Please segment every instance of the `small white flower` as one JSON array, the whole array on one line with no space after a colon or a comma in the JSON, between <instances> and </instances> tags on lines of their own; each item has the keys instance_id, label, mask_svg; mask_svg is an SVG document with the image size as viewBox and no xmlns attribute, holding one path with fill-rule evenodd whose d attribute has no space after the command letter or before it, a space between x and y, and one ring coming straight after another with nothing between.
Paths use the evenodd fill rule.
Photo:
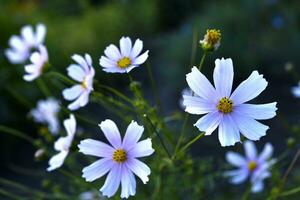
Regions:
<instances>
[{"instance_id":1,"label":"small white flower","mask_svg":"<svg viewBox=\"0 0 300 200\"><path fill-rule=\"evenodd\" d=\"M85 54L85 57L76 54L72 56L72 58L78 64L72 64L67 68L68 74L70 77L79 83L75 85L70 88L63 90L63 97L67 100L71 101L75 100L67 107L71 110L75 110L86 105L88 103L89 99L89 95L92 90L93 92L93 78L95 74L95 70L92 66L92 60L90 56L91 55Z\"/></svg>"},{"instance_id":2,"label":"small white flower","mask_svg":"<svg viewBox=\"0 0 300 200\"><path fill-rule=\"evenodd\" d=\"M267 143L264 148L260 155L257 155L256 148L253 142L247 140L244 144L244 148L246 155L244 159L240 154L232 152L227 152L226 157L227 161L234 166L238 167L238 169L230 171L225 172L224 176L230 177L230 182L233 184L239 184L245 181L250 176L250 181L252 185L251 189L253 193L262 191L264 186L263 182L265 178L270 177L270 167L275 163L275 159L271 159L272 154L273 152L273 148L271 144Z\"/></svg>"},{"instance_id":3,"label":"small white flower","mask_svg":"<svg viewBox=\"0 0 300 200\"><path fill-rule=\"evenodd\" d=\"M46 48L42 45L41 44L38 48L38 51L32 53L32 54L30 57L31 64L29 64L25 66L25 70L27 73L27 74L23 76L23 79L27 81L32 81L40 76L43 72L44 68L48 62L48 53Z\"/></svg>"},{"instance_id":4,"label":"small white flower","mask_svg":"<svg viewBox=\"0 0 300 200\"><path fill-rule=\"evenodd\" d=\"M130 38L128 37L122 37L120 40L120 52L119 50L116 46L112 44L107 47L106 48L104 52L105 56L101 56L99 63L103 68L103 71L111 73L129 73L133 68L137 67L142 64L147 60L148 56L148 50L142 54L140 55L141 52L143 48L143 42L139 39L136 40L133 46L132 47L132 42Z\"/></svg>"},{"instance_id":5,"label":"small white flower","mask_svg":"<svg viewBox=\"0 0 300 200\"><path fill-rule=\"evenodd\" d=\"M35 121L41 123L48 124L48 128L51 133L54 134L58 134L59 130L59 123L57 115L60 110L59 101L53 98L47 98L49 99L37 101L39 102L37 104L37 107L30 112L30 113L33 117Z\"/></svg>"},{"instance_id":6,"label":"small white flower","mask_svg":"<svg viewBox=\"0 0 300 200\"><path fill-rule=\"evenodd\" d=\"M76 132L76 121L74 115L71 114L69 119L64 120L64 126L67 133L67 136L63 137L61 137L56 141L54 145L54 149L57 151L59 151L59 153L53 156L49 161L49 166L47 169L47 171L52 171L62 166L63 163L69 152L74 136Z\"/></svg>"},{"instance_id":7,"label":"small white flower","mask_svg":"<svg viewBox=\"0 0 300 200\"><path fill-rule=\"evenodd\" d=\"M148 182L148 175L150 175L150 168L145 164L137 159L138 158L151 155L154 151L152 148L152 143L150 138L140 141L139 140L141 137L145 127L139 125L133 121L129 124L122 142L122 140L119 131L115 123L111 120L105 120L99 125L105 136L111 145L106 144L97 140L89 139L84 140L78 145L79 151L87 155L95 156L100 158L99 160L88 166L83 169L83 176L89 183L103 176L108 172L108 175L104 184L100 190L105 196L111 197L116 193L121 183L121 198L127 198L131 195L135 195L136 191L136 182L134 174L138 176L144 183Z\"/></svg>"},{"instance_id":8,"label":"small white flower","mask_svg":"<svg viewBox=\"0 0 300 200\"><path fill-rule=\"evenodd\" d=\"M300 81L297 86L292 87L291 92L292 90L292 94L295 96L293 97L300 98Z\"/></svg>"},{"instance_id":9,"label":"small white flower","mask_svg":"<svg viewBox=\"0 0 300 200\"><path fill-rule=\"evenodd\" d=\"M186 75L186 79L189 86L197 96L183 95L184 101L183 103L186 107L185 111L196 115L206 114L197 121L195 125L200 131L204 131L206 135L210 135L218 126L218 135L221 146L228 146L233 145L237 142L240 142L240 133L250 140L258 140L265 135L269 127L260 123L256 120L263 120L273 118L276 114L276 102L272 103L258 105L245 103L259 95L266 87L268 83L256 70L250 76L237 87L233 93L231 93L234 73L232 59L220 59L215 60L215 67L213 76L215 88L214 88L205 76L195 67L192 68L192 72Z\"/></svg>"},{"instance_id":10,"label":"small white flower","mask_svg":"<svg viewBox=\"0 0 300 200\"><path fill-rule=\"evenodd\" d=\"M14 64L20 64L25 62L29 57L33 48L38 48L39 46L40 45L44 43L44 41L46 33L46 29L45 25L39 23L36 27L36 32L34 33L32 26L27 25L27 26L22 27L21 32L21 36L18 36L14 35L9 39L9 43L10 49L5 50L5 53L10 62Z\"/></svg>"}]
</instances>

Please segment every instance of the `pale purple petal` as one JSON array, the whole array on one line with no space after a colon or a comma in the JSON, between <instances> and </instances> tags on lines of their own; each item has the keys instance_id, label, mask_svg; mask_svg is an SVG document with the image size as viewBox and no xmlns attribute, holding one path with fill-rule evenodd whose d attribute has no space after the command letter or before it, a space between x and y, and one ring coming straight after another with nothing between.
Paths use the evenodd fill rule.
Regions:
<instances>
[{"instance_id":1,"label":"pale purple petal","mask_svg":"<svg viewBox=\"0 0 300 200\"><path fill-rule=\"evenodd\" d=\"M269 143L267 143L264 147L263 151L261 152L258 158L258 161L261 162L265 161L271 158L273 151L273 146Z\"/></svg>"},{"instance_id":2,"label":"pale purple petal","mask_svg":"<svg viewBox=\"0 0 300 200\"><path fill-rule=\"evenodd\" d=\"M262 191L264 187L263 180L258 180L260 181L256 181L252 183L251 191L254 193L257 193Z\"/></svg>"},{"instance_id":3,"label":"pale purple petal","mask_svg":"<svg viewBox=\"0 0 300 200\"><path fill-rule=\"evenodd\" d=\"M112 147L100 141L95 140L91 139L84 139L86 140L82 140L78 146L79 150L79 152L81 152L86 155L90 155L100 157L112 158L114 150Z\"/></svg>"},{"instance_id":4,"label":"pale purple petal","mask_svg":"<svg viewBox=\"0 0 300 200\"><path fill-rule=\"evenodd\" d=\"M151 155L154 151L154 149L152 147L152 143L150 138L143 140L137 143L133 148L128 151L128 157L136 158L139 157L143 157Z\"/></svg>"},{"instance_id":5,"label":"pale purple petal","mask_svg":"<svg viewBox=\"0 0 300 200\"><path fill-rule=\"evenodd\" d=\"M48 166L47 171L52 171L60 167L61 167L64 162L65 159L68 154L68 151L61 151L61 152L53 156L49 161L49 168Z\"/></svg>"},{"instance_id":6,"label":"pale purple petal","mask_svg":"<svg viewBox=\"0 0 300 200\"><path fill-rule=\"evenodd\" d=\"M36 45L38 45L44 43L44 41L46 33L46 26L43 24L38 24L36 28L36 32L35 37Z\"/></svg>"},{"instance_id":7,"label":"pale purple petal","mask_svg":"<svg viewBox=\"0 0 300 200\"><path fill-rule=\"evenodd\" d=\"M69 100L73 100L77 98L83 93L84 89L81 85L75 85L70 88L64 89L62 94L63 94L64 99Z\"/></svg>"},{"instance_id":8,"label":"pale purple petal","mask_svg":"<svg viewBox=\"0 0 300 200\"><path fill-rule=\"evenodd\" d=\"M230 177L229 181L231 182L229 183L235 184L239 184L245 181L247 178L249 174L249 171L244 168L240 169L239 169L225 172L224 175Z\"/></svg>"},{"instance_id":9,"label":"pale purple petal","mask_svg":"<svg viewBox=\"0 0 300 200\"><path fill-rule=\"evenodd\" d=\"M238 167L242 167L246 165L247 165L247 161L239 154L234 152L228 152L226 155L226 160L231 164Z\"/></svg>"},{"instance_id":10,"label":"pale purple petal","mask_svg":"<svg viewBox=\"0 0 300 200\"><path fill-rule=\"evenodd\" d=\"M101 56L100 61L99 59L99 63L102 67L107 68L112 68L117 67L116 62L111 60L104 56Z\"/></svg>"},{"instance_id":11,"label":"pale purple petal","mask_svg":"<svg viewBox=\"0 0 300 200\"><path fill-rule=\"evenodd\" d=\"M144 127L137 124L137 122L133 121L128 125L123 141L123 145L122 143L123 148L127 149L128 150L136 144L141 137L144 130Z\"/></svg>"},{"instance_id":12,"label":"pale purple petal","mask_svg":"<svg viewBox=\"0 0 300 200\"><path fill-rule=\"evenodd\" d=\"M89 66L87 64L86 60L84 59L85 58L77 54L74 54L72 57L73 60L82 67L86 74L87 73L89 72Z\"/></svg>"},{"instance_id":13,"label":"pale purple petal","mask_svg":"<svg viewBox=\"0 0 300 200\"><path fill-rule=\"evenodd\" d=\"M148 181L149 180L148 177L150 175L151 171L149 167L145 164L142 162L138 160L133 158L134 159L128 159L126 163L126 166L136 175L141 179L144 184L146 184Z\"/></svg>"},{"instance_id":14,"label":"pale purple petal","mask_svg":"<svg viewBox=\"0 0 300 200\"><path fill-rule=\"evenodd\" d=\"M245 141L244 144L244 148L247 159L251 161L255 160L257 155L257 151L255 146L253 142L251 141Z\"/></svg>"},{"instance_id":15,"label":"pale purple petal","mask_svg":"<svg viewBox=\"0 0 300 200\"><path fill-rule=\"evenodd\" d=\"M236 142L240 142L240 135L239 131L237 127L233 121L230 115L223 115L223 118L219 126L218 135L221 146L231 146L235 144Z\"/></svg>"},{"instance_id":16,"label":"pale purple petal","mask_svg":"<svg viewBox=\"0 0 300 200\"><path fill-rule=\"evenodd\" d=\"M222 119L222 117L224 116L217 111L216 112L212 112L205 115L198 120L194 125L195 126L201 131L204 131L205 133L205 135L209 135L217 128L220 123Z\"/></svg>"},{"instance_id":17,"label":"pale purple petal","mask_svg":"<svg viewBox=\"0 0 300 200\"><path fill-rule=\"evenodd\" d=\"M202 98L195 96L183 95L183 104L186 108L185 111L191 114L207 114L205 113L216 111L216 105Z\"/></svg>"},{"instance_id":18,"label":"pale purple petal","mask_svg":"<svg viewBox=\"0 0 300 200\"><path fill-rule=\"evenodd\" d=\"M84 80L86 73L83 68L76 64L71 64L67 69L68 73L68 77L69 76L73 79L79 82L82 82Z\"/></svg>"},{"instance_id":19,"label":"pale purple petal","mask_svg":"<svg viewBox=\"0 0 300 200\"><path fill-rule=\"evenodd\" d=\"M68 135L73 136L75 134L76 130L76 120L73 114L71 114L69 119L64 120L64 122L63 123Z\"/></svg>"},{"instance_id":20,"label":"pale purple petal","mask_svg":"<svg viewBox=\"0 0 300 200\"><path fill-rule=\"evenodd\" d=\"M119 132L118 128L115 123L111 120L110 119L106 119L106 120L101 122L101 124L99 124L100 127L105 136L112 146L116 149L118 149L122 147L121 140L120 132Z\"/></svg>"},{"instance_id":21,"label":"pale purple petal","mask_svg":"<svg viewBox=\"0 0 300 200\"><path fill-rule=\"evenodd\" d=\"M35 40L34 36L33 29L31 26L27 25L27 26L22 27L21 32L22 37L27 44L29 45L33 45L35 44Z\"/></svg>"},{"instance_id":22,"label":"pale purple petal","mask_svg":"<svg viewBox=\"0 0 300 200\"><path fill-rule=\"evenodd\" d=\"M103 176L104 175L115 165L111 159L107 158L103 158L99 160L98 160L90 165L82 169L83 174L82 176L87 182L91 182Z\"/></svg>"},{"instance_id":23,"label":"pale purple petal","mask_svg":"<svg viewBox=\"0 0 300 200\"><path fill-rule=\"evenodd\" d=\"M298 86L296 86L292 87L291 91L293 95L297 98L300 98L300 83L299 81Z\"/></svg>"},{"instance_id":24,"label":"pale purple petal","mask_svg":"<svg viewBox=\"0 0 300 200\"><path fill-rule=\"evenodd\" d=\"M103 194L105 196L110 197L114 195L117 191L120 184L120 182L122 174L121 175L122 169L122 165L120 164L115 164L111 169L106 179L104 184L101 188L100 190Z\"/></svg>"},{"instance_id":25,"label":"pale purple petal","mask_svg":"<svg viewBox=\"0 0 300 200\"><path fill-rule=\"evenodd\" d=\"M122 165L122 171L121 184L122 188L121 193L121 198L128 198L130 196L134 196L136 192L136 182L133 173L128 169L126 165Z\"/></svg>"},{"instance_id":26,"label":"pale purple petal","mask_svg":"<svg viewBox=\"0 0 300 200\"><path fill-rule=\"evenodd\" d=\"M110 45L104 50L104 54L110 59L111 59L111 60L116 62L117 61L122 57L119 50L115 45L112 44Z\"/></svg>"},{"instance_id":27,"label":"pale purple petal","mask_svg":"<svg viewBox=\"0 0 300 200\"><path fill-rule=\"evenodd\" d=\"M262 104L257 105L251 104L241 104L237 106L234 107L234 112L236 112L240 114L241 115L259 120L263 120L273 118L276 114L277 107L276 106L277 103L275 101L274 103Z\"/></svg>"}]
</instances>

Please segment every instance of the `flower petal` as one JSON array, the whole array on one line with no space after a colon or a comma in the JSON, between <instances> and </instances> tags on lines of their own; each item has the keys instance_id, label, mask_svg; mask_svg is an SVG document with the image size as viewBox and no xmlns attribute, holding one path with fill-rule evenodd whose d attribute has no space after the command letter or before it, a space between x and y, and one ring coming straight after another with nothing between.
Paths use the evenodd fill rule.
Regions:
<instances>
[{"instance_id":1,"label":"flower petal","mask_svg":"<svg viewBox=\"0 0 300 200\"><path fill-rule=\"evenodd\" d=\"M104 120L106 121L102 121L99 125L102 131L107 139L114 148L117 149L122 147L121 142L121 138L120 133L117 126L116 125L112 120L108 119Z\"/></svg>"},{"instance_id":2,"label":"flower petal","mask_svg":"<svg viewBox=\"0 0 300 200\"><path fill-rule=\"evenodd\" d=\"M201 131L204 131L205 133L205 135L209 135L217 128L220 123L222 119L222 117L224 116L217 111L216 112L212 112L205 115L198 120L194 125L195 126Z\"/></svg>"},{"instance_id":3,"label":"flower petal","mask_svg":"<svg viewBox=\"0 0 300 200\"><path fill-rule=\"evenodd\" d=\"M132 43L130 38L128 37L122 37L120 40L120 49L122 57L129 57L131 52L132 47Z\"/></svg>"},{"instance_id":4,"label":"flower petal","mask_svg":"<svg viewBox=\"0 0 300 200\"><path fill-rule=\"evenodd\" d=\"M84 79L86 75L86 74L83 68L76 64L71 64L67 69L68 73L68 77L69 76L73 79L79 82L82 82Z\"/></svg>"},{"instance_id":5,"label":"flower petal","mask_svg":"<svg viewBox=\"0 0 300 200\"><path fill-rule=\"evenodd\" d=\"M104 54L110 59L116 62L117 61L122 57L119 50L115 45L112 44L110 45L104 50Z\"/></svg>"},{"instance_id":6,"label":"flower petal","mask_svg":"<svg viewBox=\"0 0 300 200\"><path fill-rule=\"evenodd\" d=\"M46 26L43 24L38 24L36 28L35 41L37 46L38 45L44 43L44 41L46 33Z\"/></svg>"},{"instance_id":7,"label":"flower petal","mask_svg":"<svg viewBox=\"0 0 300 200\"><path fill-rule=\"evenodd\" d=\"M133 173L128 169L126 165L122 165L121 185L122 187L121 194L121 198L127 198L131 195L132 196L134 196L136 192L136 182Z\"/></svg>"},{"instance_id":8,"label":"flower petal","mask_svg":"<svg viewBox=\"0 0 300 200\"><path fill-rule=\"evenodd\" d=\"M89 93L91 92L87 91L83 91L77 99L72 103L68 105L68 109L73 110L75 110L86 105L88 103L89 97Z\"/></svg>"},{"instance_id":9,"label":"flower petal","mask_svg":"<svg viewBox=\"0 0 300 200\"><path fill-rule=\"evenodd\" d=\"M138 38L135 42L130 54L130 58L133 59L137 57L141 52L143 48L143 41L142 41L139 39Z\"/></svg>"},{"instance_id":10,"label":"flower petal","mask_svg":"<svg viewBox=\"0 0 300 200\"><path fill-rule=\"evenodd\" d=\"M133 148L128 151L128 156L135 158L139 157L143 157L151 155L154 151L154 149L152 147L152 143L150 138L143 140L137 143Z\"/></svg>"},{"instance_id":11,"label":"flower petal","mask_svg":"<svg viewBox=\"0 0 300 200\"><path fill-rule=\"evenodd\" d=\"M65 120L64 121L63 123L66 130L69 136L74 136L74 135L76 131L76 120L73 114L70 114L70 118Z\"/></svg>"},{"instance_id":12,"label":"flower petal","mask_svg":"<svg viewBox=\"0 0 300 200\"><path fill-rule=\"evenodd\" d=\"M106 179L104 184L101 188L100 190L103 194L105 196L110 197L114 195L117 191L120 184L120 182L122 174L121 175L122 169L122 165L118 164L115 164L111 169Z\"/></svg>"},{"instance_id":13,"label":"flower petal","mask_svg":"<svg viewBox=\"0 0 300 200\"><path fill-rule=\"evenodd\" d=\"M274 117L276 114L277 107L276 106L277 103L275 101L274 103L262 104L257 105L253 104L241 104L234 107L234 112L236 112L240 114L241 115L256 119L261 120L269 119Z\"/></svg>"},{"instance_id":14,"label":"flower petal","mask_svg":"<svg viewBox=\"0 0 300 200\"><path fill-rule=\"evenodd\" d=\"M231 182L229 183L235 184L239 184L245 181L249 174L248 170L247 170L243 168L244 169L239 169L225 172L224 175L227 176L231 177L229 181Z\"/></svg>"},{"instance_id":15,"label":"flower petal","mask_svg":"<svg viewBox=\"0 0 300 200\"><path fill-rule=\"evenodd\" d=\"M148 175L150 175L151 171L149 167L147 165L140 161L134 158L127 160L126 165L131 171L141 179L144 184L146 184L147 183L149 179L148 180Z\"/></svg>"},{"instance_id":16,"label":"flower petal","mask_svg":"<svg viewBox=\"0 0 300 200\"><path fill-rule=\"evenodd\" d=\"M47 171L52 171L60 167L61 167L64 162L65 159L68 154L68 151L61 151L61 152L53 156L49 161L49 168L48 166Z\"/></svg>"},{"instance_id":17,"label":"flower petal","mask_svg":"<svg viewBox=\"0 0 300 200\"><path fill-rule=\"evenodd\" d=\"M267 143L264 147L263 151L261 152L258 158L259 163L260 162L263 162L271 158L273 151L273 146L269 143Z\"/></svg>"},{"instance_id":18,"label":"flower petal","mask_svg":"<svg viewBox=\"0 0 300 200\"><path fill-rule=\"evenodd\" d=\"M107 68L111 68L116 67L116 65L115 61L110 60L106 57L105 56L101 56L100 61L99 59L99 63L102 67Z\"/></svg>"},{"instance_id":19,"label":"flower petal","mask_svg":"<svg viewBox=\"0 0 300 200\"><path fill-rule=\"evenodd\" d=\"M186 80L189 86L193 92L194 92L200 97L211 102L216 104L217 102L217 95L215 90L211 84L208 80L197 68L198 67L193 67L191 72L186 75Z\"/></svg>"},{"instance_id":20,"label":"flower petal","mask_svg":"<svg viewBox=\"0 0 300 200\"><path fill-rule=\"evenodd\" d=\"M252 183L251 190L253 193L257 193L262 191L264 187L263 181L261 180L257 181L256 181Z\"/></svg>"},{"instance_id":21,"label":"flower petal","mask_svg":"<svg viewBox=\"0 0 300 200\"><path fill-rule=\"evenodd\" d=\"M244 148L246 156L248 160L255 160L257 155L257 151L255 146L253 142L251 141L245 141L244 144Z\"/></svg>"},{"instance_id":22,"label":"flower petal","mask_svg":"<svg viewBox=\"0 0 300 200\"><path fill-rule=\"evenodd\" d=\"M221 146L231 146L235 144L236 142L240 142L240 135L239 130L233 121L230 115L224 115L219 126L218 135Z\"/></svg>"},{"instance_id":23,"label":"flower petal","mask_svg":"<svg viewBox=\"0 0 300 200\"><path fill-rule=\"evenodd\" d=\"M255 98L256 97L267 87L268 83L263 77L263 75L260 75L257 71L253 71L249 77L238 86L232 94L230 98L231 99L233 100L234 104L234 105L238 105L248 101Z\"/></svg>"},{"instance_id":24,"label":"flower petal","mask_svg":"<svg viewBox=\"0 0 300 200\"><path fill-rule=\"evenodd\" d=\"M21 32L21 34L26 43L31 46L35 44L35 40L34 36L33 29L31 26L27 25L27 26L22 27Z\"/></svg>"},{"instance_id":25,"label":"flower petal","mask_svg":"<svg viewBox=\"0 0 300 200\"><path fill-rule=\"evenodd\" d=\"M137 122L133 121L128 125L128 127L126 131L125 135L123 139L123 145L122 143L123 148L127 149L128 150L134 146L138 141L141 137L144 130L144 127L137 124Z\"/></svg>"},{"instance_id":26,"label":"flower petal","mask_svg":"<svg viewBox=\"0 0 300 200\"><path fill-rule=\"evenodd\" d=\"M299 85L292 87L291 91L293 95L297 98L300 98L300 83L297 84Z\"/></svg>"},{"instance_id":27,"label":"flower petal","mask_svg":"<svg viewBox=\"0 0 300 200\"><path fill-rule=\"evenodd\" d=\"M75 62L81 66L85 73L88 73L89 71L89 67L86 61L83 56L77 55L79 54L74 54L72 57L72 58Z\"/></svg>"},{"instance_id":28,"label":"flower petal","mask_svg":"<svg viewBox=\"0 0 300 200\"><path fill-rule=\"evenodd\" d=\"M149 51L148 50L136 58L132 60L132 65L140 65L144 63L147 59L148 57L148 53Z\"/></svg>"},{"instance_id":29,"label":"flower petal","mask_svg":"<svg viewBox=\"0 0 300 200\"><path fill-rule=\"evenodd\" d=\"M247 163L244 157L243 158L240 154L233 152L228 152L226 155L226 160L231 164L234 166L241 167L247 165Z\"/></svg>"},{"instance_id":30,"label":"flower petal","mask_svg":"<svg viewBox=\"0 0 300 200\"><path fill-rule=\"evenodd\" d=\"M233 64L231 59L226 59L222 58L220 61L220 59L216 59L215 62L215 67L213 76L214 80L214 84L217 92L219 96L219 98L228 97L230 97L231 92L232 88L234 72L233 69Z\"/></svg>"},{"instance_id":31,"label":"flower petal","mask_svg":"<svg viewBox=\"0 0 300 200\"><path fill-rule=\"evenodd\" d=\"M86 140L82 140L78 146L79 150L79 152L81 152L86 155L90 155L100 157L112 158L114 150L112 147L100 141L95 140L91 139L84 139Z\"/></svg>"},{"instance_id":32,"label":"flower petal","mask_svg":"<svg viewBox=\"0 0 300 200\"><path fill-rule=\"evenodd\" d=\"M68 100L70 100L68 101L73 100L77 98L83 93L84 89L81 85L77 84L79 85L75 85L70 88L64 89L62 94L63 94L64 99Z\"/></svg>"},{"instance_id":33,"label":"flower petal","mask_svg":"<svg viewBox=\"0 0 300 200\"><path fill-rule=\"evenodd\" d=\"M87 182L91 182L101 177L107 173L114 165L113 161L111 159L107 158L103 158L99 160L98 160L90 165L82 169L83 174L82 176Z\"/></svg>"},{"instance_id":34,"label":"flower petal","mask_svg":"<svg viewBox=\"0 0 300 200\"><path fill-rule=\"evenodd\" d=\"M185 111L192 114L207 114L205 113L216 111L216 106L213 104L202 98L196 96L184 95L183 96L183 104L185 107Z\"/></svg>"}]
</instances>

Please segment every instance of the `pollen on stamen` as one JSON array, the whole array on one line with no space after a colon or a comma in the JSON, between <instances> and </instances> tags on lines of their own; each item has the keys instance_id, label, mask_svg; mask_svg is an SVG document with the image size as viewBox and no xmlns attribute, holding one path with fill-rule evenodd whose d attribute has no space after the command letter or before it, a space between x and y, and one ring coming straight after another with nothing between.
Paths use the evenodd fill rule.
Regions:
<instances>
[{"instance_id":1,"label":"pollen on stamen","mask_svg":"<svg viewBox=\"0 0 300 200\"><path fill-rule=\"evenodd\" d=\"M256 162L252 161L248 163L248 167L249 171L251 171L255 170L257 166Z\"/></svg>"},{"instance_id":2,"label":"pollen on stamen","mask_svg":"<svg viewBox=\"0 0 300 200\"><path fill-rule=\"evenodd\" d=\"M113 156L113 160L118 163L122 163L126 161L127 159L127 155L125 150L121 149L118 149L114 151Z\"/></svg>"},{"instance_id":3,"label":"pollen on stamen","mask_svg":"<svg viewBox=\"0 0 300 200\"><path fill-rule=\"evenodd\" d=\"M233 110L233 104L232 100L228 99L230 98L224 97L220 99L218 104L217 105L217 109L221 112L225 114L231 113Z\"/></svg>"},{"instance_id":4,"label":"pollen on stamen","mask_svg":"<svg viewBox=\"0 0 300 200\"><path fill-rule=\"evenodd\" d=\"M128 57L124 57L120 59L117 61L117 63L118 67L123 69L124 68L129 67L127 66L131 65L131 59Z\"/></svg>"}]
</instances>

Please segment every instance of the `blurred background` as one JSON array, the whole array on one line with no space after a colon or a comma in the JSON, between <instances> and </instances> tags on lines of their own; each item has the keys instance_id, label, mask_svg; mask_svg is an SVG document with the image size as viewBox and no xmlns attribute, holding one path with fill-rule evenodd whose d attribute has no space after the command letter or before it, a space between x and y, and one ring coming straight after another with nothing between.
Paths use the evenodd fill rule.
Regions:
<instances>
[{"instance_id":1,"label":"blurred background","mask_svg":"<svg viewBox=\"0 0 300 200\"><path fill-rule=\"evenodd\" d=\"M300 100L293 97L291 93L291 87L298 84L300 70L299 66L300 62L299 50L300 46L300 1L260 0L220 0L216 1L202 0L53 0L0 0L0 124L11 127L26 133L33 137L38 137L38 126L28 116L28 112L35 106L37 101L44 98L35 83L25 82L22 78L24 71L23 66L11 65L4 55L4 51L8 46L8 40L13 34L19 35L21 27L28 24L32 25L43 23L47 26L46 45L48 49L50 62L59 71L66 74L66 67L72 63L71 56L75 53L88 53L92 56L98 82L117 88L127 94L129 89L123 86L128 84L128 77L117 74L111 74L103 73L99 64L99 59L107 45L111 43L117 44L122 36L128 36L134 39L139 38L144 41L144 49L150 50L148 62L152 69L158 87L164 115L171 115L181 111L179 104L182 89L187 87L185 76L193 65L198 65L202 52L200 48L193 48L192 43L202 38L208 28L220 29L222 33L221 47L208 57L203 67L203 71L211 81L215 58L233 58L235 69L235 86L250 75L253 70L258 70L269 81L269 86L256 101L263 103L277 101L279 110L276 118L266 122L271 128L266 136L262 138L258 144L260 148L268 141L275 145L275 156L283 152L286 147L286 142L292 135L287 127L298 130L297 124L300 118ZM16 137L0 133L0 176L36 187L41 187L41 180L33 175L35 170L42 171L47 167L46 163L34 162L34 154L37 150L29 143ZM223 163L225 152L233 148L219 148L217 133L192 147L194 156L207 156L216 155ZM143 84L143 89L150 102L154 102L151 87L146 68L143 67L133 70L132 76ZM90 103L85 111L78 111L90 115L96 123L114 116ZM60 91L54 90L55 95L60 98L64 106L69 103L63 101ZM198 117L189 120L192 124Z\"/></svg>"}]
</instances>

